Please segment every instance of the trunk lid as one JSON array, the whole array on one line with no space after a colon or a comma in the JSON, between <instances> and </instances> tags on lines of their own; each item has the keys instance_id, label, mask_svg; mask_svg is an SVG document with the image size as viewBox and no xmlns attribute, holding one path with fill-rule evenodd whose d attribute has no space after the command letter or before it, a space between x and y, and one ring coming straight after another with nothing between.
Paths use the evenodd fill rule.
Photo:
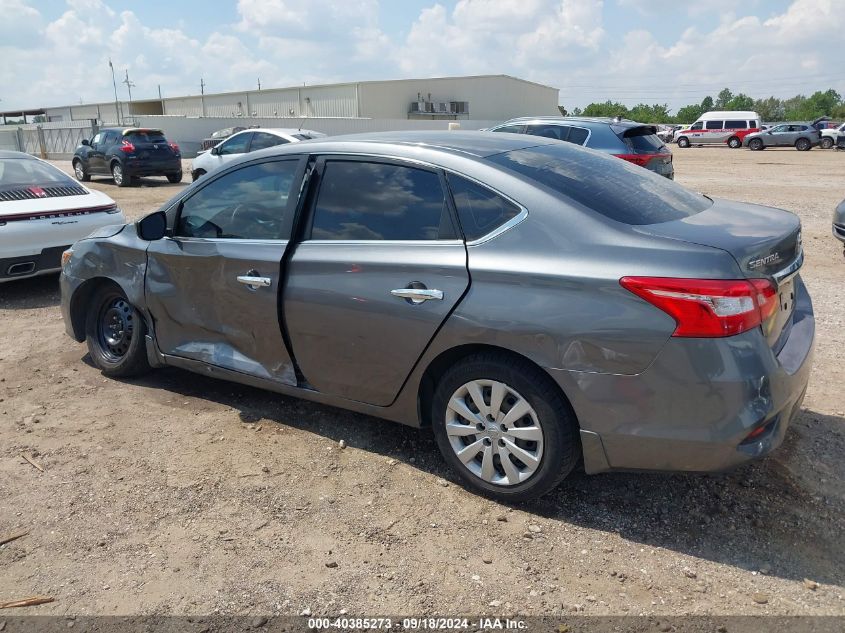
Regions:
<instances>
[{"instance_id":1,"label":"trunk lid","mask_svg":"<svg viewBox=\"0 0 845 633\"><path fill-rule=\"evenodd\" d=\"M794 304L794 277L803 262L800 219L788 211L751 204L714 198L713 204L709 209L680 220L656 224L632 226L638 232L721 249L731 254L746 278L767 278L777 289L779 301L778 308L762 326L770 344L778 351L788 336Z\"/></svg>"}]
</instances>

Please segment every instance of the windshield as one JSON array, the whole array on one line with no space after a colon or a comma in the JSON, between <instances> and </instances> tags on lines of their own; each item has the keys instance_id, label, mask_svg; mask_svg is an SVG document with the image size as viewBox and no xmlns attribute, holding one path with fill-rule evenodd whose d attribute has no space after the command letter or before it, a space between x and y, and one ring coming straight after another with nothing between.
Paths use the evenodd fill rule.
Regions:
<instances>
[{"instance_id":1,"label":"windshield","mask_svg":"<svg viewBox=\"0 0 845 633\"><path fill-rule=\"evenodd\" d=\"M53 166L38 160L14 158L0 159L0 187L8 187L32 185L51 185L56 184L64 186L76 184L68 175Z\"/></svg>"},{"instance_id":2,"label":"windshield","mask_svg":"<svg viewBox=\"0 0 845 633\"><path fill-rule=\"evenodd\" d=\"M517 150L491 156L488 160L514 171L589 209L615 221L635 225L651 224L681 219L694 215L710 207L712 203L708 198L690 191L668 179L626 161L572 145L560 143Z\"/></svg>"}]
</instances>

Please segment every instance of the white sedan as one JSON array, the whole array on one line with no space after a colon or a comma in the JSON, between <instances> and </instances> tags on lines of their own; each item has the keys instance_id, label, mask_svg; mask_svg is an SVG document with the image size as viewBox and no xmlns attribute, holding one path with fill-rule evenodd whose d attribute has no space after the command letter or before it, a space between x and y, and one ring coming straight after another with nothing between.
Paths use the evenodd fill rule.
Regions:
<instances>
[{"instance_id":1,"label":"white sedan","mask_svg":"<svg viewBox=\"0 0 845 633\"><path fill-rule=\"evenodd\" d=\"M327 136L325 134L311 130L288 128L266 128L256 129L252 128L238 132L210 149L200 152L192 162L191 173L194 181L209 172L234 159L247 153L279 145L298 142Z\"/></svg>"},{"instance_id":2,"label":"white sedan","mask_svg":"<svg viewBox=\"0 0 845 633\"><path fill-rule=\"evenodd\" d=\"M126 220L122 212L110 197L98 191L91 190L50 164L27 154L13 151L0 151L0 283L13 280L59 271L63 252L77 241L106 226L125 224Z\"/></svg>"}]
</instances>

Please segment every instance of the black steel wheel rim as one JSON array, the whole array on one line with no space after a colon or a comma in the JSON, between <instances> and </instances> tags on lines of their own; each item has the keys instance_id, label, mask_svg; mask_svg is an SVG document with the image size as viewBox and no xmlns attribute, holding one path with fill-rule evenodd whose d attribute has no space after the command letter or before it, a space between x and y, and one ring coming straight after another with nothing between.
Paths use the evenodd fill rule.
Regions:
<instances>
[{"instance_id":1,"label":"black steel wheel rim","mask_svg":"<svg viewBox=\"0 0 845 633\"><path fill-rule=\"evenodd\" d=\"M106 300L101 308L97 326L98 341L104 356L111 362L116 362L122 359L128 352L134 333L134 312L130 304L120 295Z\"/></svg>"}]
</instances>

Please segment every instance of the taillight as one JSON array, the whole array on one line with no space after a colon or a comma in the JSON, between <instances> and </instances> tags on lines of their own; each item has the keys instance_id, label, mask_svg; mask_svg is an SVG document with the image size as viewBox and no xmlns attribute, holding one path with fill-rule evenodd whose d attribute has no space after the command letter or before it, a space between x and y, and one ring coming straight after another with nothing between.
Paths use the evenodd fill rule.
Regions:
<instances>
[{"instance_id":1,"label":"taillight","mask_svg":"<svg viewBox=\"0 0 845 633\"><path fill-rule=\"evenodd\" d=\"M123 140L121 145L119 149L125 153L131 153L135 152L135 146L131 142L127 140Z\"/></svg>"},{"instance_id":2,"label":"taillight","mask_svg":"<svg viewBox=\"0 0 845 633\"><path fill-rule=\"evenodd\" d=\"M627 154L615 154L614 156L635 164L641 166L646 166L651 159L653 155Z\"/></svg>"},{"instance_id":3,"label":"taillight","mask_svg":"<svg viewBox=\"0 0 845 633\"><path fill-rule=\"evenodd\" d=\"M174 152L178 154L180 151L178 144L172 142L168 144L173 151Z\"/></svg>"},{"instance_id":4,"label":"taillight","mask_svg":"<svg viewBox=\"0 0 845 633\"><path fill-rule=\"evenodd\" d=\"M727 337L758 327L777 309L777 289L768 281L763 279L745 280L719 280L647 277L625 277L619 280L622 286L673 317L677 325L672 337Z\"/></svg>"}]
</instances>

